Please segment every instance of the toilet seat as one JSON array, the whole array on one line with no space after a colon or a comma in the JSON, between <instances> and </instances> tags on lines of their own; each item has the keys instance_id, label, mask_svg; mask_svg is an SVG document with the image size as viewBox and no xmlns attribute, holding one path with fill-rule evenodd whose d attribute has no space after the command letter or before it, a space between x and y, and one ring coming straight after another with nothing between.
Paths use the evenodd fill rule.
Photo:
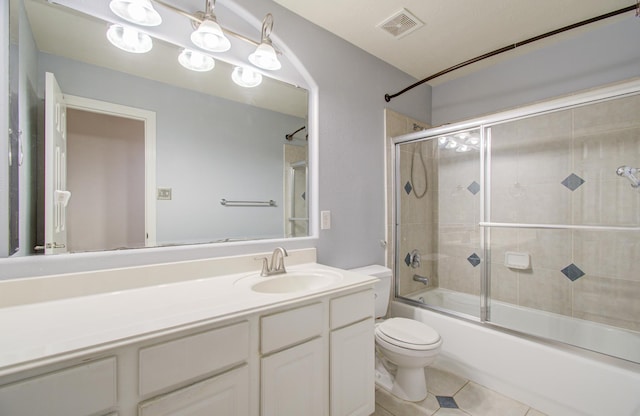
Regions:
<instances>
[{"instance_id":1,"label":"toilet seat","mask_svg":"<svg viewBox=\"0 0 640 416\"><path fill-rule=\"evenodd\" d=\"M392 318L383 322L376 326L375 333L376 337L384 342L393 346L410 350L425 351L438 348L442 343L439 334L431 327L421 322L415 320L404 318Z\"/></svg>"}]
</instances>

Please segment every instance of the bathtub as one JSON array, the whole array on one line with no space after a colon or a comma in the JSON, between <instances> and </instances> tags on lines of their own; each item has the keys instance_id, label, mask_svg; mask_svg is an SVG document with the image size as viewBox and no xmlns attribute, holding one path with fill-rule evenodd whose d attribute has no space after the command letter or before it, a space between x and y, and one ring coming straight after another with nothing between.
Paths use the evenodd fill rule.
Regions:
<instances>
[{"instance_id":1,"label":"bathtub","mask_svg":"<svg viewBox=\"0 0 640 416\"><path fill-rule=\"evenodd\" d=\"M503 327L517 330L524 333L545 338L588 349L635 362L640 364L640 334L597 323L498 301L491 301L490 314L490 321ZM407 297L418 302L446 310L464 314L479 318L479 310L480 300L477 296L439 288L417 293Z\"/></svg>"},{"instance_id":2,"label":"bathtub","mask_svg":"<svg viewBox=\"0 0 640 416\"><path fill-rule=\"evenodd\" d=\"M404 303L397 300L391 304L391 314L419 320L433 327L444 338L441 353L433 366L457 374L511 397L552 416L577 416L594 415L640 416L640 364L554 342L549 342L525 335L520 336L493 326L470 321ZM628 348L621 348L616 335L634 335L619 330L544 312L493 301L491 305L491 318L505 327L509 326L546 338L553 337L569 344L580 342L593 348L606 346L633 357L640 352L638 340ZM410 296L417 301L421 299L435 307L478 317L479 297L441 289L436 289Z\"/></svg>"}]
</instances>

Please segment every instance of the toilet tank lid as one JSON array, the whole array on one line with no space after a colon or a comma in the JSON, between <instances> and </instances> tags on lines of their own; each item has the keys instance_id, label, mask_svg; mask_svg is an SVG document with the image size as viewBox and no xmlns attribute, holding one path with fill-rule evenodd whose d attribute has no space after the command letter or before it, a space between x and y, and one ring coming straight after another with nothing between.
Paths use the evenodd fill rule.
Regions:
<instances>
[{"instance_id":1,"label":"toilet tank lid","mask_svg":"<svg viewBox=\"0 0 640 416\"><path fill-rule=\"evenodd\" d=\"M392 270L384 266L378 265L370 265L366 266L352 269L350 271L370 276L379 277L390 277L392 274Z\"/></svg>"}]
</instances>

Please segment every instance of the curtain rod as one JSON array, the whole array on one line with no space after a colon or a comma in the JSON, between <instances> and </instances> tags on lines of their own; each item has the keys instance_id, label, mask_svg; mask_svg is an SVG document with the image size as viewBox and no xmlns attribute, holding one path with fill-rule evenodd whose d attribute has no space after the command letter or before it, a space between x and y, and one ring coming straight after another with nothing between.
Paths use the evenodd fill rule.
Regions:
<instances>
[{"instance_id":1,"label":"curtain rod","mask_svg":"<svg viewBox=\"0 0 640 416\"><path fill-rule=\"evenodd\" d=\"M524 45L579 27L634 10L636 10L636 16L640 16L640 0L638 4L630 6L592 18L551 31L495 50L458 64L441 71L419 81L394 94L385 94L384 98L386 102L390 102L394 98L424 83L458 69L480 61L517 48Z\"/></svg>"}]
</instances>

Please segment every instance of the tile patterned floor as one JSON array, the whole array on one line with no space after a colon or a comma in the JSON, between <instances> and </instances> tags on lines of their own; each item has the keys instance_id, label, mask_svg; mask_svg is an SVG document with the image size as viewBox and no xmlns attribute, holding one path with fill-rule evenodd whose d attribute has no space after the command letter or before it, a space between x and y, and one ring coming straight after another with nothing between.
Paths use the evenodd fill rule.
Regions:
<instances>
[{"instance_id":1,"label":"tile patterned floor","mask_svg":"<svg viewBox=\"0 0 640 416\"><path fill-rule=\"evenodd\" d=\"M522 416L545 416L544 414L523 404L473 382L444 371L429 367L427 381L428 395L426 399L417 403L407 402L399 399L382 389L376 389L376 410L373 416Z\"/></svg>"}]
</instances>

